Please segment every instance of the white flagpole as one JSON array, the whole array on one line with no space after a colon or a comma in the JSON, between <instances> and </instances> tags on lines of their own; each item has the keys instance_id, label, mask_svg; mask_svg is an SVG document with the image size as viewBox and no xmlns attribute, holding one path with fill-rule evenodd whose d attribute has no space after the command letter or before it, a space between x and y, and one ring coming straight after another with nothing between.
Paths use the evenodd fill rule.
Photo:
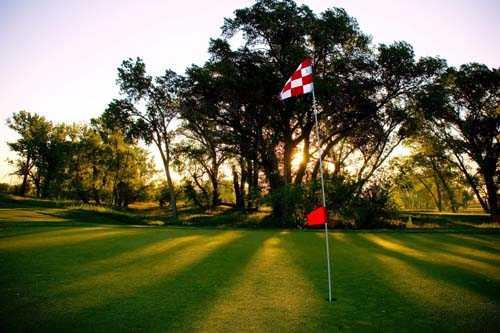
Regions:
<instances>
[{"instance_id":1,"label":"white flagpole","mask_svg":"<svg viewBox=\"0 0 500 333\"><path fill-rule=\"evenodd\" d=\"M328 278L329 298L329 302L332 303L332 284L330 262L330 254L328 232L328 225L326 220L325 227L325 238L326 254L327 264ZM319 163L322 195L322 199L323 207L326 208L326 203L324 186L324 182L322 160L322 152L320 148ZM312 90L313 104L313 111L315 120L316 136L319 145L320 141L319 130L317 115L316 103L314 86Z\"/></svg>"}]
</instances>

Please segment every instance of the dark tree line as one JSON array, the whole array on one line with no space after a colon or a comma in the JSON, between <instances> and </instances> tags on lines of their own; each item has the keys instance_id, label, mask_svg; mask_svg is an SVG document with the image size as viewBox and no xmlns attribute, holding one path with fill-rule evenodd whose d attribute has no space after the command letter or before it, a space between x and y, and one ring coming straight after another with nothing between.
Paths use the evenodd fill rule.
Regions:
<instances>
[{"instance_id":1,"label":"dark tree line","mask_svg":"<svg viewBox=\"0 0 500 333\"><path fill-rule=\"evenodd\" d=\"M125 60L118 70L118 81L123 97L110 103L100 120L104 129L120 131L131 143L139 139L156 146L161 156L167 181L171 212L177 215L176 192L171 173L173 168L183 174L185 183L197 205L211 209L225 202L221 199L220 184L224 175L232 180L234 196L233 207L244 210L257 209L265 197L269 198L275 220L283 224L294 224L296 211L310 208L297 203L307 199L309 207L317 202L319 159L324 159L330 192L327 204L338 211L350 206L360 207L389 193L391 180L402 179L402 164L398 174L387 175L387 166L395 151L404 142L433 142L441 153L424 149L413 160L425 170L434 170L435 186L429 192L444 190L453 210L458 209L451 180L464 179L483 208L498 218L500 71L478 64L469 64L457 68L448 67L445 60L432 57L416 58L411 45L404 42L376 45L359 28L358 23L341 8L333 8L317 14L305 5L299 6L293 1L259 0L251 7L240 9L224 21L221 37L210 40L208 62L190 66L182 76L168 70L162 76L152 77L140 58ZM315 136L310 94L280 102L277 95L290 74L305 57L311 57L315 66L314 81L320 127L320 142ZM18 169L24 170L34 163L29 152ZM241 36L241 45L230 47L235 35ZM406 179L418 181L419 172Z\"/></svg>"}]
</instances>

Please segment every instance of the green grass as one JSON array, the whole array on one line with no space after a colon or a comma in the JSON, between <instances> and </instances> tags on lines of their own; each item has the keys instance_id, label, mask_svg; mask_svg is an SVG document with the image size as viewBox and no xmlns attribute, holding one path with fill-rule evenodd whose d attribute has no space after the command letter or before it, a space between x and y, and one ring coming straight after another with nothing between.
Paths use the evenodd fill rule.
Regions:
<instances>
[{"instance_id":1,"label":"green grass","mask_svg":"<svg viewBox=\"0 0 500 333\"><path fill-rule=\"evenodd\" d=\"M108 207L78 203L70 201L54 201L0 194L0 227L8 221L22 222L26 225L36 222L35 226L46 225L52 225L56 222L59 226L70 225L86 225L101 224L124 225L159 225L216 227L220 228L231 227L260 228L264 219L271 211L265 208L258 212L254 212L249 214L223 207L208 212L204 212L192 207L187 206L181 202L178 207L179 215L177 219L173 219L168 209L161 209L155 204L133 204L129 209L116 209Z\"/></svg>"},{"instance_id":2,"label":"green grass","mask_svg":"<svg viewBox=\"0 0 500 333\"><path fill-rule=\"evenodd\" d=\"M461 331L496 330L500 325L500 233L475 231L447 233L411 232L336 232L331 234L334 274L334 303L328 305L323 236L321 232L137 226L114 224L98 224L101 214L64 217L64 207L44 207L8 208L3 206L0 210L0 264L0 331L109 331L122 330L183 331L366 331L426 331L430 330ZM45 215L51 209L60 209L57 214Z\"/></svg>"},{"instance_id":3,"label":"green grass","mask_svg":"<svg viewBox=\"0 0 500 333\"><path fill-rule=\"evenodd\" d=\"M403 211L399 213L399 218L406 222L411 215L412 221L418 225L433 225L436 227L444 227L448 228L457 227L477 227L486 226L490 224L492 225L490 215L486 213L465 213L439 212L435 211L431 212L413 211Z\"/></svg>"}]
</instances>

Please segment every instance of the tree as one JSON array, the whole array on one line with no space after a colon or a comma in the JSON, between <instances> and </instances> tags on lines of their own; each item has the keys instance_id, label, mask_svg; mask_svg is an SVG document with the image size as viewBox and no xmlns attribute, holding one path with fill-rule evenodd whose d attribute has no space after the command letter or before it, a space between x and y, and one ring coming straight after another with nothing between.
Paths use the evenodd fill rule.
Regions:
<instances>
[{"instance_id":1,"label":"tree","mask_svg":"<svg viewBox=\"0 0 500 333\"><path fill-rule=\"evenodd\" d=\"M8 143L10 149L19 155L19 159L14 162L16 166L16 174L22 177L22 184L20 188L20 193L23 197L27 194L29 187L29 180L35 166L35 163L39 155L40 147L44 145L47 140L48 132L51 130L52 124L37 114L33 114L26 111L20 111L15 113L7 121L8 126L19 134L20 138L16 142ZM37 192L39 195L39 183L37 183Z\"/></svg>"},{"instance_id":2,"label":"tree","mask_svg":"<svg viewBox=\"0 0 500 333\"><path fill-rule=\"evenodd\" d=\"M52 130L48 132L47 140L43 145L39 146L37 153L38 156L35 162L38 174L41 180L41 196L45 198L52 197L59 197L62 190L66 167L67 162L71 151L71 143L68 139L68 135L69 127L64 124L60 124L53 126Z\"/></svg>"},{"instance_id":3,"label":"tree","mask_svg":"<svg viewBox=\"0 0 500 333\"><path fill-rule=\"evenodd\" d=\"M170 170L172 160L171 151L172 140L174 135L171 127L174 120L178 116L179 108L177 96L181 78L172 71L168 70L161 76L154 78L147 74L144 62L140 58L125 60L118 69L118 82L122 93L126 95L127 100L115 100L109 106L104 115L104 119L114 120L119 119L121 124L127 127L126 132L142 139L148 144L154 143L161 155L170 195L170 206L173 215L177 216L176 196ZM138 105L143 101L145 106Z\"/></svg>"},{"instance_id":4,"label":"tree","mask_svg":"<svg viewBox=\"0 0 500 333\"><path fill-rule=\"evenodd\" d=\"M208 178L211 184L211 202L210 206L213 208L217 206L221 203L219 186L220 175L220 168L230 155L230 151L224 143L222 137L219 133L219 129L216 123L205 116L203 112L198 112L197 106L188 103L192 101L190 98L184 98L183 110L181 116L184 121L183 124L179 127L179 131L186 140L177 145L177 153L184 158L186 163L197 163Z\"/></svg>"},{"instance_id":5,"label":"tree","mask_svg":"<svg viewBox=\"0 0 500 333\"><path fill-rule=\"evenodd\" d=\"M22 136L19 140L9 145L20 157L16 163L19 167L17 173L24 178L21 188L23 196L27 193L31 181L35 187L35 196L47 198L51 197L75 199L85 203L90 203L92 199L98 204L107 203L124 208L131 202L144 196L149 184L149 178L155 172L148 154L124 136L119 130L106 128L100 119L92 121L94 126L55 124L35 114L22 111L15 114L8 121L9 126Z\"/></svg>"},{"instance_id":6,"label":"tree","mask_svg":"<svg viewBox=\"0 0 500 333\"><path fill-rule=\"evenodd\" d=\"M199 189L206 197L206 202L209 202L210 208L215 208L221 203L219 186L220 174L220 168L226 157L217 148L212 146L207 142L201 143L192 139L188 139L180 142L174 147L174 152L177 170L188 174ZM207 179L212 187L208 191L203 184ZM210 190L210 196L207 194Z\"/></svg>"},{"instance_id":7,"label":"tree","mask_svg":"<svg viewBox=\"0 0 500 333\"><path fill-rule=\"evenodd\" d=\"M429 133L425 133L422 129L422 135L407 141L406 145L411 146L412 154L406 157L400 157L396 158L391 161L393 181L396 192L395 196L401 198L402 204L406 209L426 209L435 208L441 211L445 209L449 209L454 212L457 212L459 208L467 205L471 198L470 192L470 188L464 184L464 180L456 164L451 162L449 154Z\"/></svg>"},{"instance_id":8,"label":"tree","mask_svg":"<svg viewBox=\"0 0 500 333\"><path fill-rule=\"evenodd\" d=\"M151 178L156 171L147 151L137 146L136 142L130 140L130 138L123 134L119 128L111 129L104 124L103 119L93 119L93 127L83 127L79 133L79 137L76 143L77 151L74 155L74 163L80 166L74 166L72 174L76 184L83 182L81 187L85 189L86 196L93 197L96 202L100 202L104 200L117 207L127 207L129 203L146 197L151 185Z\"/></svg>"},{"instance_id":9,"label":"tree","mask_svg":"<svg viewBox=\"0 0 500 333\"><path fill-rule=\"evenodd\" d=\"M480 64L461 65L460 69L451 68L434 84L428 85L426 89L418 95L416 105L428 122L428 127L445 148L452 152L453 160L464 175L479 202L485 211L491 213L494 220L498 222L499 216L498 196L500 171L499 159L500 149L499 141L500 135L500 69L492 69Z\"/></svg>"},{"instance_id":10,"label":"tree","mask_svg":"<svg viewBox=\"0 0 500 333\"><path fill-rule=\"evenodd\" d=\"M282 186L297 186L304 183L307 169L312 169L311 178L315 179L319 169L319 151L326 157L335 146L349 137L364 161L359 174L359 193L396 147L413 129L413 120L406 107L414 94L425 84L433 81L443 69L444 63L441 59L425 58L416 61L411 46L405 43L396 43L390 46L382 45L375 50L370 49L369 38L360 31L356 21L341 9L330 9L317 16L306 6L299 6L290 1L261 0L251 7L237 10L233 18L224 20L223 35L226 39L237 33L243 33L243 46L232 51L227 40L211 40L210 59L203 67L194 66L187 71L191 99L198 105L197 112L202 112L226 134L224 140L243 161L255 162L255 166L265 174L270 191L279 191ZM282 102L277 99L277 94L293 69L306 56L313 58L315 65L315 82L321 134L321 143L311 134L314 124L311 106L311 96L307 95ZM286 203L273 199L273 214L285 224L287 211ZM302 154L301 162L295 169L291 162L298 153Z\"/></svg>"},{"instance_id":11,"label":"tree","mask_svg":"<svg viewBox=\"0 0 500 333\"><path fill-rule=\"evenodd\" d=\"M32 114L25 111L21 111L13 115L12 119L7 120L9 127L17 131L21 137L17 142L9 144L11 149L17 152L21 155L21 159L17 161L18 169L17 173L24 178L21 187L21 194L25 195L28 188L28 180L30 177L35 186L35 190L36 196L45 198L56 196L60 192L66 159L65 155L68 151L67 146L67 128L64 124L55 125L36 114Z\"/></svg>"}]
</instances>

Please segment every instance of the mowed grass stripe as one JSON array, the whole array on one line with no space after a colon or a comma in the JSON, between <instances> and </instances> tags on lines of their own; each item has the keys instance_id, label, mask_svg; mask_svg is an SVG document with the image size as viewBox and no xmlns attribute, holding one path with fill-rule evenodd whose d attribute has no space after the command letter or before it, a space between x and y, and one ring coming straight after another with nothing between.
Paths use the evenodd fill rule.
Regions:
<instances>
[{"instance_id":1,"label":"mowed grass stripe","mask_svg":"<svg viewBox=\"0 0 500 333\"><path fill-rule=\"evenodd\" d=\"M70 309L77 311L83 308L90 308L108 302L114 298L123 298L138 293L142 289L169 277L201 260L219 247L233 241L240 236L237 231L222 233L212 237L208 237L190 246L182 246L182 240L174 240L170 252L164 253L163 257L158 257L150 261L146 256L141 260L129 263L123 261L111 266L104 272L80 279L56 289L54 293L60 295L61 301L55 305L61 309Z\"/></svg>"},{"instance_id":2,"label":"mowed grass stripe","mask_svg":"<svg viewBox=\"0 0 500 333\"><path fill-rule=\"evenodd\" d=\"M302 325L310 319L316 309L325 305L320 297L309 297L315 294L311 284L298 269L283 244L286 240L283 236L287 232L280 232L263 241L258 250L241 273L232 283L226 292L220 294L213 302L212 306L206 309L202 320L194 325L193 329L197 331L232 331L236 328L246 331L260 332L268 330L272 327L275 331L293 331L302 329Z\"/></svg>"},{"instance_id":3,"label":"mowed grass stripe","mask_svg":"<svg viewBox=\"0 0 500 333\"><path fill-rule=\"evenodd\" d=\"M30 249L45 248L55 246L75 244L81 242L109 237L119 235L131 234L135 233L135 230L130 228L124 229L99 227L95 228L85 228L63 229L55 231L51 231L29 235L19 237L15 239L0 239L0 250L6 251L10 251Z\"/></svg>"}]
</instances>

